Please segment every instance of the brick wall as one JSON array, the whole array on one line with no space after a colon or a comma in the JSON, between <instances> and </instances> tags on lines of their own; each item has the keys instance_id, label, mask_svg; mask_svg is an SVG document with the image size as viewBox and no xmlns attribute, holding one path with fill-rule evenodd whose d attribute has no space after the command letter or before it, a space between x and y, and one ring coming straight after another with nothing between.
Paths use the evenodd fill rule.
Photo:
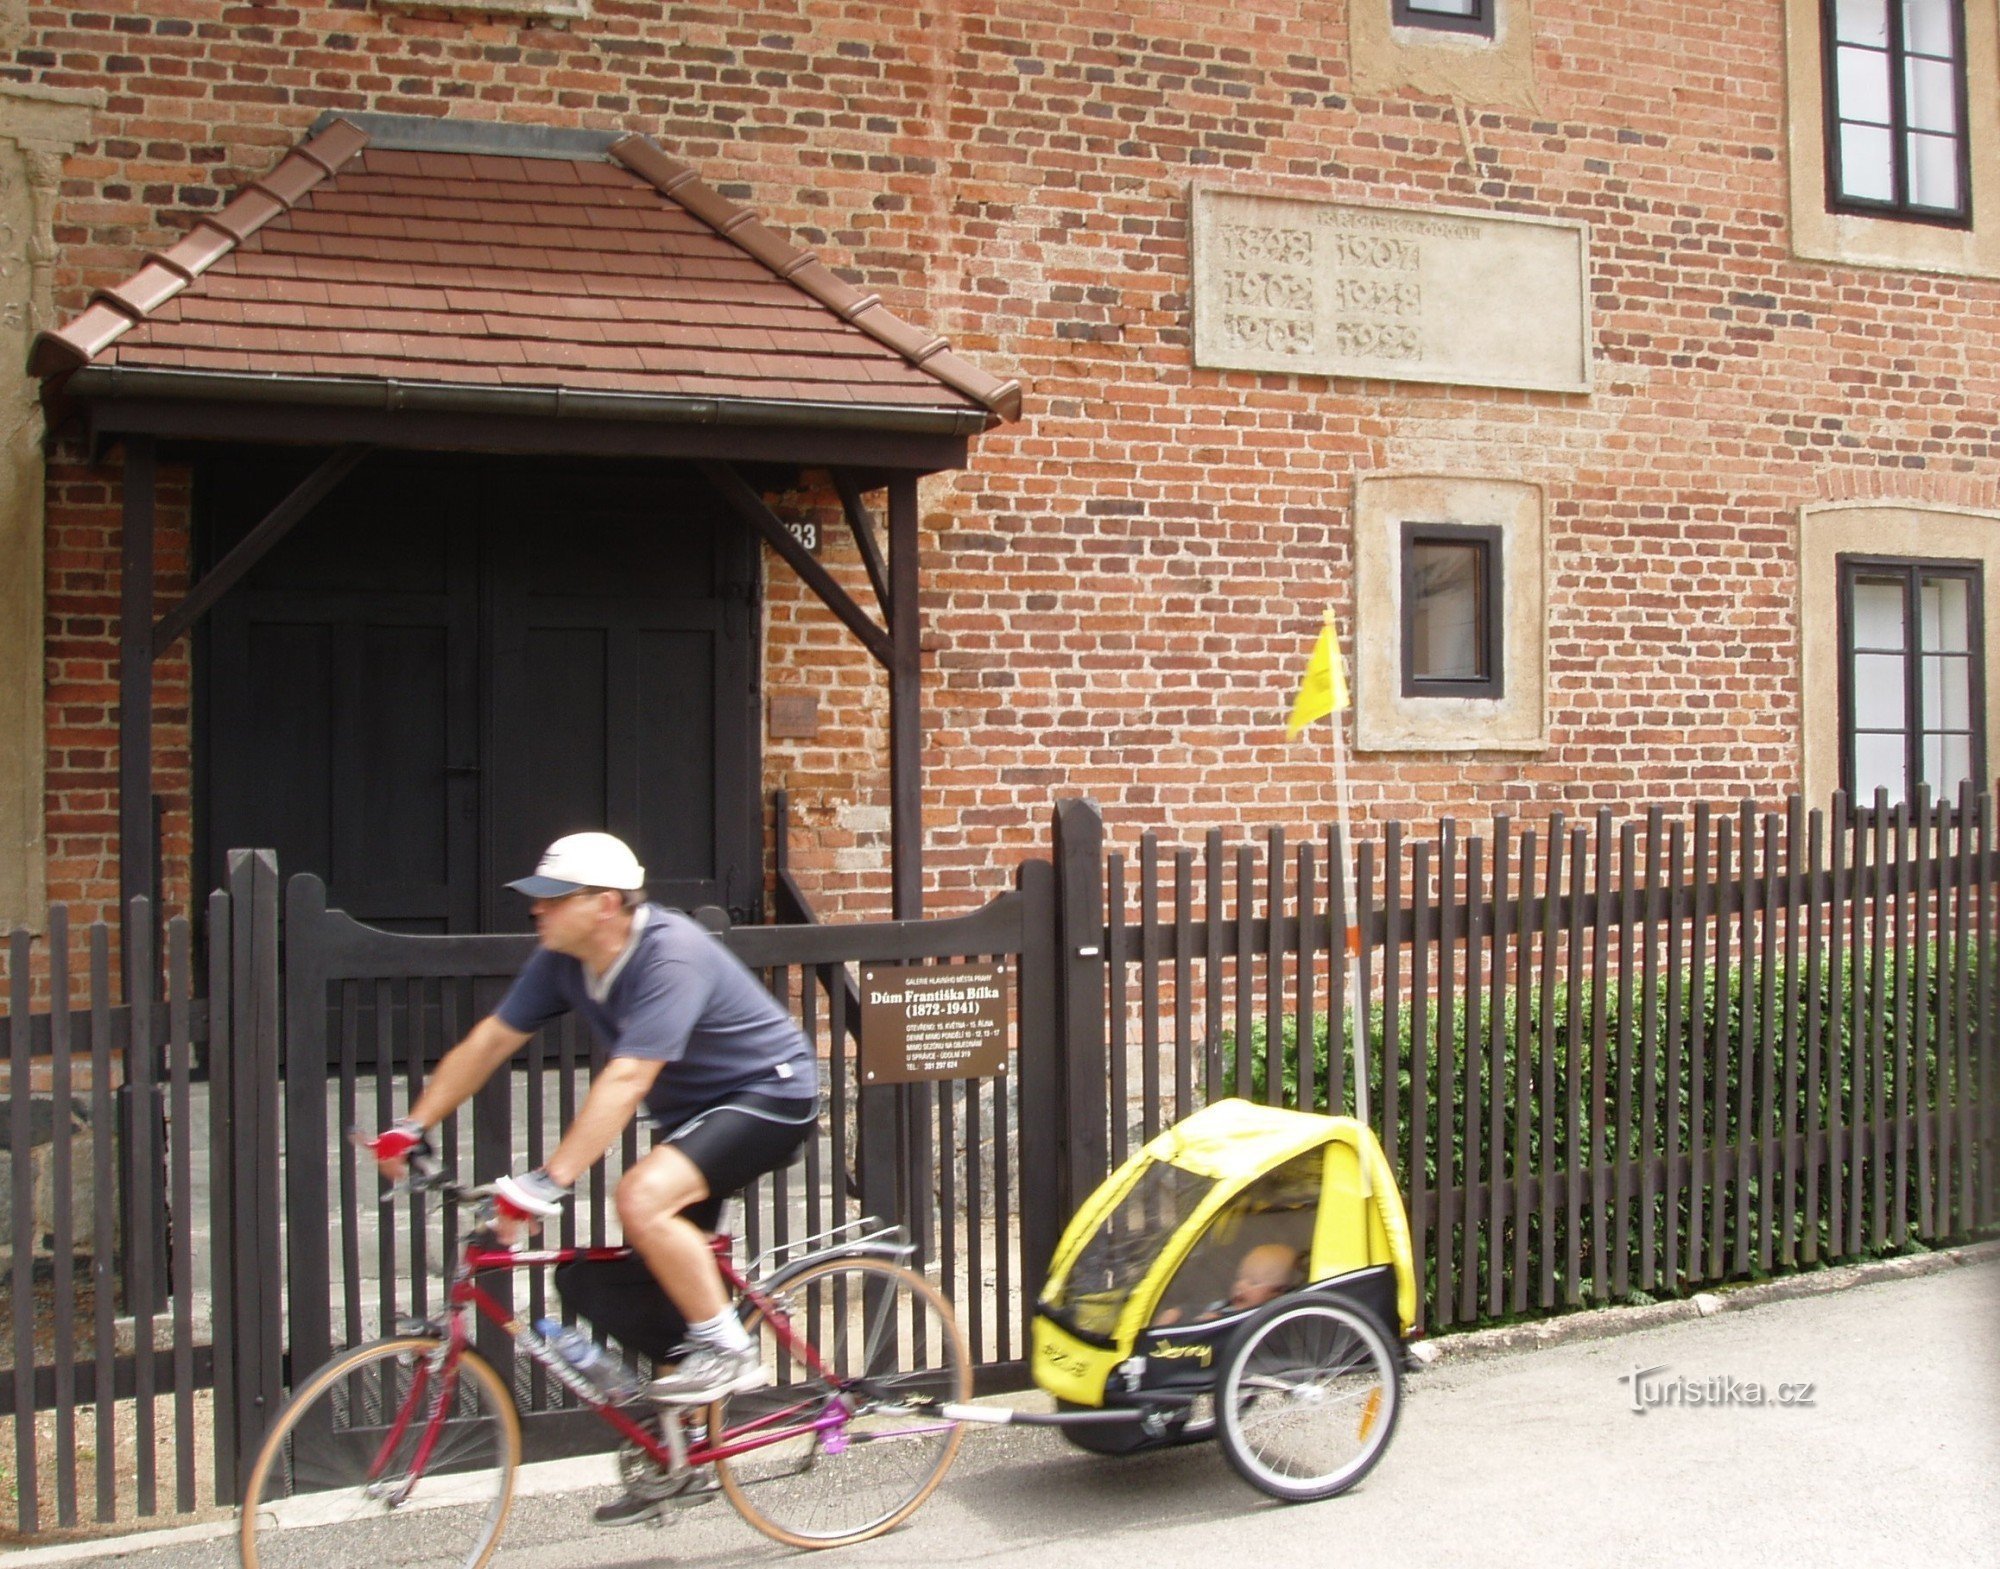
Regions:
<instances>
[{"instance_id":1,"label":"brick wall","mask_svg":"<svg viewBox=\"0 0 2000 1569\"><path fill-rule=\"evenodd\" d=\"M1112 16L1019 0L903 5L801 0L718 6L599 2L595 19L566 28L381 14L362 3L296 7L136 0L103 10L32 7L30 35L0 74L109 93L101 138L69 163L60 225L65 308L272 162L323 109L361 109L640 130L699 165L711 181L1028 393L1023 421L978 440L971 468L924 487L929 907L960 909L1005 887L1017 856L1043 843L1052 796L1086 790L1104 802L1111 837L1323 819L1333 798L1326 744L1285 744L1282 718L1323 602L1351 617L1348 507L1355 475L1389 471L1488 474L1548 487L1550 748L1540 755L1363 755L1354 767L1356 801L1374 819L1781 795L1799 780L1795 515L1805 501L1862 496L2000 510L1991 418L2000 386L2000 285L1793 260L1787 242L1782 18L1777 6L1535 0L1537 114L1454 108L1431 98L1349 96L1343 2L1135 4ZM1193 370L1190 366L1188 192L1195 180L1253 192L1553 215L1591 223L1595 390L1571 396ZM794 790L801 876L835 913L886 909L886 714L882 681L849 637L772 565L766 690L808 685L822 696L820 740L769 743L767 784ZM52 878L58 891L94 899L111 886L116 479L63 454L50 474ZM161 766L173 849L185 843L185 678L168 670L161 683ZM824 497L797 499L829 517L827 563L866 603L866 580Z\"/></svg>"}]
</instances>

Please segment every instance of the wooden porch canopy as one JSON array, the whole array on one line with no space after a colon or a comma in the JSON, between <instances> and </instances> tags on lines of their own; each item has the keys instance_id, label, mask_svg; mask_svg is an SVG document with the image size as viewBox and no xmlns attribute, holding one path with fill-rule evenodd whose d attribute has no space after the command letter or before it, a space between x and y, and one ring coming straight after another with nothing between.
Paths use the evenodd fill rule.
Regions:
<instances>
[{"instance_id":1,"label":"wooden porch canopy","mask_svg":"<svg viewBox=\"0 0 2000 1569\"><path fill-rule=\"evenodd\" d=\"M124 445L121 707L121 898L157 894L151 778L152 664L375 448L680 459L694 464L738 516L775 549L888 671L890 687L893 909L898 918L921 913L917 478L964 464L969 437L1019 415L1019 385L988 375L785 241L643 136L356 114L324 117L273 169L63 326L36 338L30 361L57 418L81 411L96 449ZM152 594L156 455L162 442L297 443L334 452L174 606L157 615ZM805 469L828 470L867 569L880 618L851 599L761 500ZM881 551L867 496L886 490L888 552Z\"/></svg>"}]
</instances>

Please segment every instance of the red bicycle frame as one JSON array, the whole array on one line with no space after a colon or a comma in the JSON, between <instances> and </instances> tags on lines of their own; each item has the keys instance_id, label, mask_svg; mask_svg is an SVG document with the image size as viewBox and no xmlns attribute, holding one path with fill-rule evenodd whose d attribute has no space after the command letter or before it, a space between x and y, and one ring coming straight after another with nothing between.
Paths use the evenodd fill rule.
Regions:
<instances>
[{"instance_id":1,"label":"red bicycle frame","mask_svg":"<svg viewBox=\"0 0 2000 1569\"><path fill-rule=\"evenodd\" d=\"M433 1408L432 1430L426 1434L412 1465L410 1487L422 1473L446 1410L459 1356L470 1346L468 1307L482 1314L553 1371L568 1371L558 1354L537 1351L537 1337L476 1282L480 1275L554 1266L576 1260L613 1261L634 1256L630 1247L583 1247L516 1251L475 1240L468 1241L450 1287L447 1341L439 1399ZM707 1465L807 1433L826 1434L844 1427L850 1414L845 1402L802 1391L800 1400L723 1434L707 1434L677 1459L665 1442L591 1387L586 1379L573 1376L561 1380L604 1419L662 1467ZM717 1234L710 1242L724 1282L757 1309L779 1340L820 1379L828 1376L816 1348L794 1333L789 1316L745 1280L729 1256L731 1238ZM427 1380L420 1375L395 1420L381 1455L386 1457L407 1427ZM814 1414L802 1421L798 1415L810 1408Z\"/></svg>"}]
</instances>

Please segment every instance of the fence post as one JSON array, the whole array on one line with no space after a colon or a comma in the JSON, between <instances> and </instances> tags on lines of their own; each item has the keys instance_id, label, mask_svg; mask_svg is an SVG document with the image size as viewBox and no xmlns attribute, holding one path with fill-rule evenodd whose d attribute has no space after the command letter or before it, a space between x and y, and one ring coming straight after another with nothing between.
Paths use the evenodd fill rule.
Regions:
<instances>
[{"instance_id":1,"label":"fence post","mask_svg":"<svg viewBox=\"0 0 2000 1569\"><path fill-rule=\"evenodd\" d=\"M279 1238L278 1071L279 1023L278 876L274 851L236 850L229 853L230 954L228 998L211 1000L211 1009L228 1008L229 1022L225 1062L211 1070L227 1096L227 1181L215 1176L217 1198L229 1205L226 1215L218 1214L215 1235L230 1237L228 1305L234 1354L229 1386L218 1389L218 1402L229 1400L234 1453L233 1488L239 1489L282 1396L281 1256ZM218 1357L217 1384L226 1376Z\"/></svg>"},{"instance_id":2,"label":"fence post","mask_svg":"<svg viewBox=\"0 0 2000 1569\"><path fill-rule=\"evenodd\" d=\"M1104 836L1100 807L1088 797L1059 802L1054 812L1053 849L1056 884L1056 1000L1059 1113L1057 1162L1053 1174L1058 1214L1065 1219L1108 1173L1108 1077L1104 940Z\"/></svg>"},{"instance_id":3,"label":"fence post","mask_svg":"<svg viewBox=\"0 0 2000 1569\"><path fill-rule=\"evenodd\" d=\"M1033 859L1017 866L1016 885L1023 901L1019 966L1017 1076L1022 1264L1025 1303L1037 1302L1065 1218L1051 1174L1061 1169L1058 1139L1061 1070L1057 1000L1058 958L1055 875L1050 863Z\"/></svg>"}]
</instances>

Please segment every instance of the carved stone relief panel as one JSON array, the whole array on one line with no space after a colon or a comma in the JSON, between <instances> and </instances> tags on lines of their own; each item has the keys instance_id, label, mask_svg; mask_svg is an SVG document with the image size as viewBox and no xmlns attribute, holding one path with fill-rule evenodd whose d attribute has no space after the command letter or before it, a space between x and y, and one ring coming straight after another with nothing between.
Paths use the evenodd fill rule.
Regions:
<instances>
[{"instance_id":1,"label":"carved stone relief panel","mask_svg":"<svg viewBox=\"0 0 2000 1569\"><path fill-rule=\"evenodd\" d=\"M1194 358L1196 366L1556 391L1587 391L1590 384L1587 228L1582 223L1454 211L1293 200L1196 188L1193 199Z\"/></svg>"}]
</instances>

